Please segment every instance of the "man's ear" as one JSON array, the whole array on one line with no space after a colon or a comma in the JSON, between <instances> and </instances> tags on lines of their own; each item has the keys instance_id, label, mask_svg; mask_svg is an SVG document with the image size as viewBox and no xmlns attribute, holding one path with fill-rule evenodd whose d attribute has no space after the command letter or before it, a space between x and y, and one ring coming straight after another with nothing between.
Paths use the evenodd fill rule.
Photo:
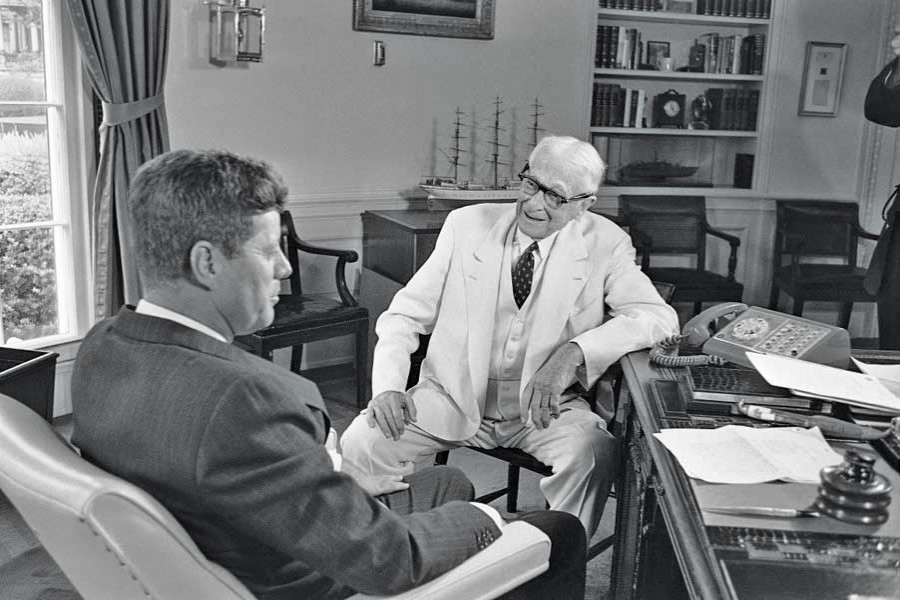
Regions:
<instances>
[{"instance_id":1,"label":"man's ear","mask_svg":"<svg viewBox=\"0 0 900 600\"><path fill-rule=\"evenodd\" d=\"M593 195L585 199L582 204L583 212L587 212L597 201L597 196Z\"/></svg>"},{"instance_id":2,"label":"man's ear","mask_svg":"<svg viewBox=\"0 0 900 600\"><path fill-rule=\"evenodd\" d=\"M189 257L189 265L192 278L198 283L206 288L210 288L221 269L221 261L223 257L216 247L209 242L202 240L195 243L190 252Z\"/></svg>"}]
</instances>

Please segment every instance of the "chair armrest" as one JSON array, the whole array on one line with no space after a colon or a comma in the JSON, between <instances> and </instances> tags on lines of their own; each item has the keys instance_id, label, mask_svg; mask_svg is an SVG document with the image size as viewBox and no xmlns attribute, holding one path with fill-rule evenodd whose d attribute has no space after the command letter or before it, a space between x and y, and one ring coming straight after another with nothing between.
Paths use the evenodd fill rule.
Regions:
<instances>
[{"instance_id":1,"label":"chair armrest","mask_svg":"<svg viewBox=\"0 0 900 600\"><path fill-rule=\"evenodd\" d=\"M728 262L728 272L727 277L729 281L734 281L737 261L737 250L740 245L740 239L736 236L721 231L712 227L706 222L705 227L706 233L713 236L724 240L730 244L730 252Z\"/></svg>"},{"instance_id":2,"label":"chair armrest","mask_svg":"<svg viewBox=\"0 0 900 600\"><path fill-rule=\"evenodd\" d=\"M346 281L345 266L348 262L352 263L358 261L358 255L356 251L329 248L310 244L302 240L296 232L292 218L285 219L289 241L300 251L318 255L333 256L338 259L335 269L335 281L337 290L342 302L347 306L357 306L358 302L350 292Z\"/></svg>"},{"instance_id":3,"label":"chair armrest","mask_svg":"<svg viewBox=\"0 0 900 600\"><path fill-rule=\"evenodd\" d=\"M740 240L736 235L728 234L720 230L714 228L707 224L705 226L705 230L707 234L717 237L726 241L733 247L738 247L740 244Z\"/></svg>"},{"instance_id":4,"label":"chair armrest","mask_svg":"<svg viewBox=\"0 0 900 600\"><path fill-rule=\"evenodd\" d=\"M550 540L540 529L521 521L515 521L504 525L501 536L485 549L436 579L406 592L388 597L359 594L352 596L349 600L374 600L378 598L389 598L393 600L488 600L496 598L547 570L549 566Z\"/></svg>"}]
</instances>

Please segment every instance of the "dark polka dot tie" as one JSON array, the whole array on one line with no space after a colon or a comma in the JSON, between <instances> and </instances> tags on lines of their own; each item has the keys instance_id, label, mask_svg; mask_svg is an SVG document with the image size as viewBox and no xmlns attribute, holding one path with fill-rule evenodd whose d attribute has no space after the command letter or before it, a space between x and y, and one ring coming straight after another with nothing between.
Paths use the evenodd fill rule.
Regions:
<instances>
[{"instance_id":1,"label":"dark polka dot tie","mask_svg":"<svg viewBox=\"0 0 900 600\"><path fill-rule=\"evenodd\" d=\"M512 283L515 302L519 308L523 305L530 292L532 284L534 265L534 258L533 253L537 248L537 242L533 242L519 258L517 263L512 271Z\"/></svg>"}]
</instances>

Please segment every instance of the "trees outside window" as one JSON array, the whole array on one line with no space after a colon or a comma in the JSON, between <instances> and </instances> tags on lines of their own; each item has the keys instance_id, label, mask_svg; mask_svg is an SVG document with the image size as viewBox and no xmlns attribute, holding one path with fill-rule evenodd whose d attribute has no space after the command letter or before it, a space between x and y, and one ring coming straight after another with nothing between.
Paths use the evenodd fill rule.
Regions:
<instances>
[{"instance_id":1,"label":"trees outside window","mask_svg":"<svg viewBox=\"0 0 900 600\"><path fill-rule=\"evenodd\" d=\"M80 196L77 181L73 183L73 159L78 153L70 154L71 122L78 119L78 108L65 78L61 6L59 0L0 0L0 344L34 346L62 341L77 334L77 299L75 280L75 252L72 216L73 201Z\"/></svg>"}]
</instances>

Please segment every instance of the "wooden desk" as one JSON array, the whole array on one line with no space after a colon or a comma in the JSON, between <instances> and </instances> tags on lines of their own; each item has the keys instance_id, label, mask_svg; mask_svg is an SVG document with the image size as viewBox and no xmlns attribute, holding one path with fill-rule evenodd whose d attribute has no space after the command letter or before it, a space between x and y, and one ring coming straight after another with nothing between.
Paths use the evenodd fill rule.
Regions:
<instances>
[{"instance_id":1,"label":"wooden desk","mask_svg":"<svg viewBox=\"0 0 900 600\"><path fill-rule=\"evenodd\" d=\"M617 488L616 543L613 556L611 596L617 599L690 597L716 599L741 598L847 598L838 588L843 584L857 589L861 597L895 597L900 594L900 475L879 458L875 470L889 478L894 486L889 521L879 526L851 525L825 516L811 519L776 519L703 514L701 506L751 504L780 502L799 509L809 504L817 495L816 485L779 483L737 486L705 484L688 478L668 451L651 435L665 426L663 408L649 389L653 378L675 378L675 370L659 368L649 362L647 352L635 352L621 360L626 385L619 405L624 427L620 457L622 461ZM728 526L778 531L777 545L799 531L811 531L815 535L845 535L856 541L872 535L882 541L882 550L898 561L892 568L872 570L841 568L821 563L839 559L840 549L827 549L823 554L792 562L773 550L768 562L755 555L754 560L730 562L729 555L710 540ZM812 567L819 574L798 592L795 583L777 581L779 574L767 574L793 566ZM755 571L757 575L751 584L746 575Z\"/></svg>"}]
</instances>

